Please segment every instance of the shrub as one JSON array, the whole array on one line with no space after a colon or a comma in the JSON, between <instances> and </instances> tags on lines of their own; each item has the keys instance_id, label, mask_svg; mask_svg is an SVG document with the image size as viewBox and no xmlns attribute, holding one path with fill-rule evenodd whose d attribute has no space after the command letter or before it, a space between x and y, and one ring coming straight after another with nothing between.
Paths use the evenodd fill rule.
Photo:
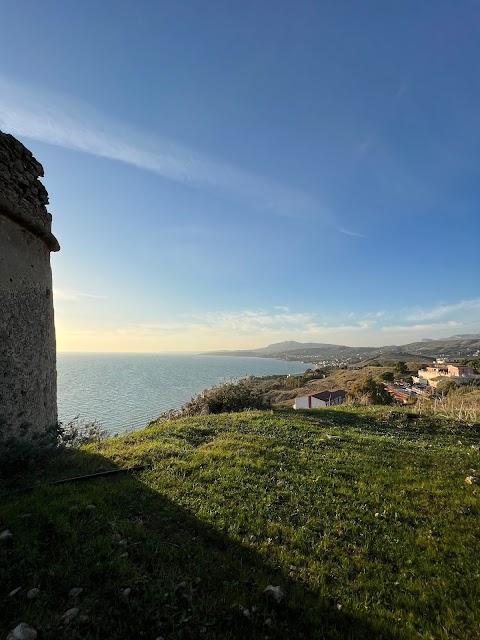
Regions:
<instances>
[{"instance_id":1,"label":"shrub","mask_svg":"<svg viewBox=\"0 0 480 640\"><path fill-rule=\"evenodd\" d=\"M392 403L392 398L381 383L377 383L370 375L360 380L353 384L348 394L350 400L360 404L373 405L387 405Z\"/></svg>"},{"instance_id":2,"label":"shrub","mask_svg":"<svg viewBox=\"0 0 480 640\"><path fill-rule=\"evenodd\" d=\"M385 382L394 382L394 375L392 371L386 371L382 373L379 376L380 379Z\"/></svg>"},{"instance_id":3,"label":"shrub","mask_svg":"<svg viewBox=\"0 0 480 640\"><path fill-rule=\"evenodd\" d=\"M190 416L237 412L259 409L269 409L271 405L270 399L247 378L238 382L231 382L206 390L194 397L177 410L169 410L165 412L157 419L151 422L150 425L161 424L168 421Z\"/></svg>"},{"instance_id":4,"label":"shrub","mask_svg":"<svg viewBox=\"0 0 480 640\"><path fill-rule=\"evenodd\" d=\"M395 367L396 373L402 375L408 372L408 368L405 361L400 361L396 363Z\"/></svg>"},{"instance_id":5,"label":"shrub","mask_svg":"<svg viewBox=\"0 0 480 640\"><path fill-rule=\"evenodd\" d=\"M433 415L445 418L452 419L475 425L480 423L480 390L474 385L463 385L455 389L451 388L447 395L442 398L421 396L417 402L418 411L426 415Z\"/></svg>"},{"instance_id":6,"label":"shrub","mask_svg":"<svg viewBox=\"0 0 480 640\"><path fill-rule=\"evenodd\" d=\"M36 433L26 434L29 430L29 425L25 424L23 428L24 433L17 437L0 437L0 478L5 478L27 469L54 450L58 444L61 428L60 424L55 425L41 433ZM2 425L0 425L0 434L2 430Z\"/></svg>"},{"instance_id":7,"label":"shrub","mask_svg":"<svg viewBox=\"0 0 480 640\"><path fill-rule=\"evenodd\" d=\"M76 448L92 442L98 442L110 436L96 421L90 422L83 422L77 417L65 426L61 423L56 424L42 433L25 434L19 437L0 438L0 478L7 478L16 474L24 472L46 460L50 460L54 452L64 447L71 448ZM28 430L28 425L24 425L24 430Z\"/></svg>"},{"instance_id":8,"label":"shrub","mask_svg":"<svg viewBox=\"0 0 480 640\"><path fill-rule=\"evenodd\" d=\"M265 409L270 408L270 403L268 399L247 380L244 381L228 383L203 392L186 403L182 409L188 415L199 415L214 414L232 412L239 412L254 409Z\"/></svg>"},{"instance_id":9,"label":"shrub","mask_svg":"<svg viewBox=\"0 0 480 640\"><path fill-rule=\"evenodd\" d=\"M90 443L97 443L109 437L109 432L101 427L101 425L95 420L91 422L80 420L78 416L64 426L60 423L58 439L58 445L70 448L77 448Z\"/></svg>"}]
</instances>

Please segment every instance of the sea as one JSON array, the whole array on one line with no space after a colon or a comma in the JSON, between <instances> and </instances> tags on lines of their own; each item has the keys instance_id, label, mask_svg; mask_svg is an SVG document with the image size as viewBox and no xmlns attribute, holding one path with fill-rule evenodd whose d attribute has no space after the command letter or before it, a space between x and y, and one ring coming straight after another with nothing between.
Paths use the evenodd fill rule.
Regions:
<instances>
[{"instance_id":1,"label":"sea","mask_svg":"<svg viewBox=\"0 0 480 640\"><path fill-rule=\"evenodd\" d=\"M184 403L207 388L227 382L238 380L249 375L261 376L277 374L298 374L313 366L307 363L291 362L268 358L225 356L211 356L189 353L122 354L117 353L58 353L57 360L59 422L65 425L76 418L83 422L96 421L100 427L113 435L141 429L167 410L180 408Z\"/></svg>"}]
</instances>

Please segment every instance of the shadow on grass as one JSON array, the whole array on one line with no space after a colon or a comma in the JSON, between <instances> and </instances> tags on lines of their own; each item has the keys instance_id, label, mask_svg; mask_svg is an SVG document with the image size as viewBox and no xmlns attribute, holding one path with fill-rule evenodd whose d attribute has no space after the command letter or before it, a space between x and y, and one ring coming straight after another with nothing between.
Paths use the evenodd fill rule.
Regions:
<instances>
[{"instance_id":1,"label":"shadow on grass","mask_svg":"<svg viewBox=\"0 0 480 640\"><path fill-rule=\"evenodd\" d=\"M119 475L106 478L55 486L42 486L33 490L4 496L0 525L13 533L12 541L0 545L0 630L4 635L22 621L39 630L38 640L82 638L86 640L101 638L115 639L148 638L182 639L311 638L396 640L400 636L378 624L351 615L307 588L301 581L268 563L252 546L249 540L236 541L204 522L179 504L148 487L148 473ZM54 469L61 477L117 468L111 461L99 455L71 451L55 460ZM280 586L286 598L276 605L264 592L268 585ZM70 622L62 621L63 613L72 608L79 609ZM33 588L40 589L37 597L30 600L26 593ZM79 596L68 595L72 588L84 589ZM44 479L52 480L52 469L46 469ZM20 591L13 595L8 594L19 587Z\"/></svg>"},{"instance_id":2,"label":"shadow on grass","mask_svg":"<svg viewBox=\"0 0 480 640\"><path fill-rule=\"evenodd\" d=\"M362 408L356 407L351 409L345 408L323 408L311 410L297 410L287 409L277 410L278 415L293 414L301 415L303 419L317 426L354 429L363 433L370 433L374 435L384 435L401 432L405 438L415 440L419 437L430 438L441 436L468 434L473 435L480 433L480 425L470 426L457 421L433 416L419 414L414 411L398 407L382 407L380 411L376 408Z\"/></svg>"}]
</instances>

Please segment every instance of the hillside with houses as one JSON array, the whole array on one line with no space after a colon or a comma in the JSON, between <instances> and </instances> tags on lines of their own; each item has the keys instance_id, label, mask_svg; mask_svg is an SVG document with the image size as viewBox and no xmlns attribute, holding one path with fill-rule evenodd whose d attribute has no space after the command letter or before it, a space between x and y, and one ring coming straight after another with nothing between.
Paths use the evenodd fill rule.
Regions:
<instances>
[{"instance_id":1,"label":"hillside with houses","mask_svg":"<svg viewBox=\"0 0 480 640\"><path fill-rule=\"evenodd\" d=\"M301 343L293 341L287 341L252 350L216 351L208 352L208 355L219 355L257 357L271 358L309 363L319 366L327 366L338 367L389 361L394 362L398 360L410 360L421 357L424 361L433 362L438 358L451 361L480 357L480 334L455 335L441 340L425 339L421 341L400 345L393 345L378 347L359 347L333 344L313 343Z\"/></svg>"},{"instance_id":2,"label":"hillside with houses","mask_svg":"<svg viewBox=\"0 0 480 640\"><path fill-rule=\"evenodd\" d=\"M308 370L301 374L279 375L259 377L252 376L241 382L248 385L251 393L262 398L266 406L270 406L299 409L311 409L333 407L347 403L352 404L415 404L418 399L423 403L441 400L454 390L461 388L464 395L480 387L480 359L470 361L470 364L446 363L442 357L436 361L424 363L416 361L410 362L400 361L344 367L319 367ZM216 394L218 389L211 389L202 395Z\"/></svg>"}]
</instances>

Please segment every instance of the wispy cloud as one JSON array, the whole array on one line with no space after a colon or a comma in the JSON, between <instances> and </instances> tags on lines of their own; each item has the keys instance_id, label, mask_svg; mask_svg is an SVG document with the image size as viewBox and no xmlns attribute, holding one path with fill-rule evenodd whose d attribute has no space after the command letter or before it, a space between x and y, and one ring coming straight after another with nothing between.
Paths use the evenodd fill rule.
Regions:
<instances>
[{"instance_id":1,"label":"wispy cloud","mask_svg":"<svg viewBox=\"0 0 480 640\"><path fill-rule=\"evenodd\" d=\"M354 237L363 238L368 237L364 234L360 233L341 227L335 226L334 228L339 232L346 235Z\"/></svg>"},{"instance_id":2,"label":"wispy cloud","mask_svg":"<svg viewBox=\"0 0 480 640\"><path fill-rule=\"evenodd\" d=\"M382 332L395 334L396 333L404 333L404 332L421 334L426 332L433 331L437 332L441 330L448 330L457 329L464 326L462 323L454 321L447 321L449 322L437 323L427 323L411 325L393 325L383 326L381 329ZM428 337L427 335L422 337Z\"/></svg>"},{"instance_id":3,"label":"wispy cloud","mask_svg":"<svg viewBox=\"0 0 480 640\"><path fill-rule=\"evenodd\" d=\"M83 102L58 93L27 87L0 76L0 128L17 135L78 151L123 162L154 173L166 179L194 187L232 195L273 214L295 218L319 220L347 235L359 235L336 226L333 213L329 208L306 193L254 174L225 162L214 159L207 154L151 133L133 129L124 123L115 121Z\"/></svg>"},{"instance_id":4,"label":"wispy cloud","mask_svg":"<svg viewBox=\"0 0 480 640\"><path fill-rule=\"evenodd\" d=\"M409 88L409 84L405 81L403 81L398 88L395 94L394 98L394 102L397 102L401 100L408 90Z\"/></svg>"},{"instance_id":5,"label":"wispy cloud","mask_svg":"<svg viewBox=\"0 0 480 640\"><path fill-rule=\"evenodd\" d=\"M471 299L469 300L464 300L457 303L438 305L430 309L418 309L407 315L406 319L414 322L419 321L419 322L438 319L453 315L463 315L467 314L466 319L467 321L471 313L476 313L476 316L480 316L480 299Z\"/></svg>"},{"instance_id":6,"label":"wispy cloud","mask_svg":"<svg viewBox=\"0 0 480 640\"><path fill-rule=\"evenodd\" d=\"M70 290L54 288L53 293L55 301L79 301L86 298L95 299L107 299L107 296L81 292Z\"/></svg>"},{"instance_id":7,"label":"wispy cloud","mask_svg":"<svg viewBox=\"0 0 480 640\"><path fill-rule=\"evenodd\" d=\"M188 333L236 336L248 336L260 338L265 335L282 339L291 338L320 338L327 335L356 333L366 331L372 328L376 322L369 320L362 320L351 324L324 322L320 316L312 312L296 313L282 310L276 307L271 310L264 309L217 312L211 312L186 316L176 322L143 323L130 328L118 330L127 332L132 331L155 335L167 335L172 332L177 334Z\"/></svg>"},{"instance_id":8,"label":"wispy cloud","mask_svg":"<svg viewBox=\"0 0 480 640\"><path fill-rule=\"evenodd\" d=\"M480 317L476 322L453 319L436 322L412 322L407 320L405 310L377 311L351 314L346 312L342 317L331 317L319 311L294 312L284 307L274 307L270 309L248 309L232 311L215 311L183 316L157 322L136 322L113 325L96 330L91 327L64 327L60 333L60 343L62 350L78 350L79 346L84 350L126 350L135 351L232 349L239 348L248 349L286 340L309 341L364 346L381 346L387 344L402 344L420 340L425 337L444 338L468 328L469 332L480 332Z\"/></svg>"},{"instance_id":9,"label":"wispy cloud","mask_svg":"<svg viewBox=\"0 0 480 640\"><path fill-rule=\"evenodd\" d=\"M372 135L371 135L364 140L358 145L356 150L360 155L364 154L375 144L376 140L376 136Z\"/></svg>"}]
</instances>

